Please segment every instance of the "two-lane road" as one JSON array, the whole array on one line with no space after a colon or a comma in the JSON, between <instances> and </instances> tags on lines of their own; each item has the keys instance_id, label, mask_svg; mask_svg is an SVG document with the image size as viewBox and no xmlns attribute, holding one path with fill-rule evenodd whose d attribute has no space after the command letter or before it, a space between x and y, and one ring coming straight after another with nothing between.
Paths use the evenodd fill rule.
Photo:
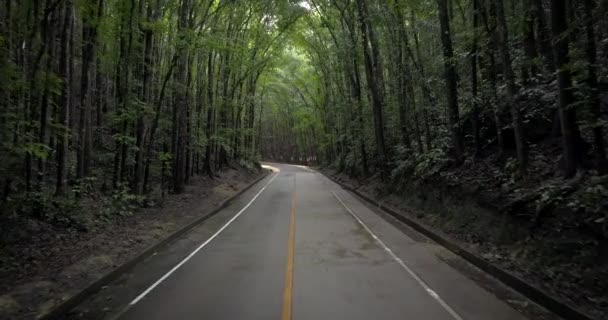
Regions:
<instances>
[{"instance_id":1,"label":"two-lane road","mask_svg":"<svg viewBox=\"0 0 608 320\"><path fill-rule=\"evenodd\" d=\"M238 209L228 210L225 217L205 239L176 264L169 266L137 292L134 300L115 317L125 320L146 319L152 320L183 319L237 320L242 319L277 320L338 319L360 320L419 319L455 320L490 319L494 320L525 319L519 313L437 258L427 243L421 243L405 235L373 212L357 199L320 174L297 166L271 164L281 172L271 174L250 192L243 195Z\"/></svg>"}]
</instances>

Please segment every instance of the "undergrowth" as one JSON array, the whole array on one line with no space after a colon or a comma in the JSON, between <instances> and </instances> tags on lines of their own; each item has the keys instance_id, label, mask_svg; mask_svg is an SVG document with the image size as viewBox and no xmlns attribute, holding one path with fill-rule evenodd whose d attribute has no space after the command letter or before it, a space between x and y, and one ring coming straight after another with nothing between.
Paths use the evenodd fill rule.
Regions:
<instances>
[{"instance_id":1,"label":"undergrowth","mask_svg":"<svg viewBox=\"0 0 608 320\"><path fill-rule=\"evenodd\" d=\"M121 184L110 192L106 193L98 191L96 178L87 178L78 183L68 192L59 196L48 190L44 190L20 194L7 198L6 205L2 209L0 216L6 219L33 218L59 226L86 230L90 228L105 224L116 218L130 216L139 208L146 205L150 200L146 196L133 194L127 184Z\"/></svg>"}]
</instances>

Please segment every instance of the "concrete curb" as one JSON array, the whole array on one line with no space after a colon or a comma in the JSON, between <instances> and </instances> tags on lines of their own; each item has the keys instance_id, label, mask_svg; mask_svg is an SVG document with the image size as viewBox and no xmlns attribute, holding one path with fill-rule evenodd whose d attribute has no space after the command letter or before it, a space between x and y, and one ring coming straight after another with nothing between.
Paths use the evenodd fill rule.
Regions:
<instances>
[{"instance_id":1,"label":"concrete curb","mask_svg":"<svg viewBox=\"0 0 608 320\"><path fill-rule=\"evenodd\" d=\"M48 320L59 319L71 310L83 302L88 298L119 277L119 276L128 271L163 247L169 244L188 232L192 229L213 216L233 202L238 197L272 173L264 169L265 173L236 194L220 203L217 207L207 214L183 227L159 242L146 249L137 256L126 262L94 282L56 307L50 312L39 317L40 320Z\"/></svg>"},{"instance_id":2,"label":"concrete curb","mask_svg":"<svg viewBox=\"0 0 608 320\"><path fill-rule=\"evenodd\" d=\"M490 263L467 250L443 236L436 233L430 229L416 221L401 214L390 208L384 207L377 201L372 199L353 188L322 172L318 171L326 177L359 198L380 209L441 245L464 259L502 282L548 310L565 319L574 320L593 320L593 318L550 295L544 291L538 288L533 286L522 279Z\"/></svg>"}]
</instances>

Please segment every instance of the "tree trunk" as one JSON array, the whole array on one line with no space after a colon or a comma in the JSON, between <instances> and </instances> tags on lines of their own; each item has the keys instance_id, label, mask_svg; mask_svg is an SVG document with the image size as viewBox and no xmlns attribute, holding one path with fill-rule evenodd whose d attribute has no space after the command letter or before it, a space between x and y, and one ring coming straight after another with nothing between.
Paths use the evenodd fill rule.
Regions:
<instances>
[{"instance_id":1,"label":"tree trunk","mask_svg":"<svg viewBox=\"0 0 608 320\"><path fill-rule=\"evenodd\" d=\"M165 99L166 91L170 79L177 64L178 58L178 53L176 52L173 56L168 70L164 77L160 91L158 99L156 102L154 119L150 130L149 137L147 145L146 158L146 163L144 173L144 185L143 189L147 191L147 187L149 179L149 170L151 162L153 147L156 142L155 139L157 130L159 126L163 103Z\"/></svg>"},{"instance_id":2,"label":"tree trunk","mask_svg":"<svg viewBox=\"0 0 608 320\"><path fill-rule=\"evenodd\" d=\"M81 179L88 176L90 167L91 153L92 145L91 147L90 108L92 98L89 95L91 66L95 66L94 58L97 47L97 21L103 13L103 8L104 0L98 0L96 10L89 14L93 16L88 16L83 18L82 42L82 57L81 78L80 101L78 152L77 161L77 178Z\"/></svg>"},{"instance_id":3,"label":"tree trunk","mask_svg":"<svg viewBox=\"0 0 608 320\"><path fill-rule=\"evenodd\" d=\"M181 51L180 56L178 61L176 79L178 87L177 89L174 110L174 128L175 132L173 144L174 163L173 164L173 192L180 193L184 191L186 179L186 160L187 126L188 98L187 94L188 84L188 50L186 49ZM179 27L180 36L184 38L187 31L189 15L190 15L191 0L182 0L180 10Z\"/></svg>"},{"instance_id":4,"label":"tree trunk","mask_svg":"<svg viewBox=\"0 0 608 320\"><path fill-rule=\"evenodd\" d=\"M486 51L486 53L489 64L485 71L486 75L490 82L492 92L492 96L489 103L493 105L492 110L496 131L497 144L498 148L499 158L501 158L505 150L504 138L502 132L503 125L500 116L500 106L497 89L497 65L495 57L496 47L496 16L493 4L489 6L490 12L487 12L487 4L482 9L480 4L484 4L484 0L477 0L477 4L480 5L481 16L484 23L485 29L488 35L488 45Z\"/></svg>"},{"instance_id":5,"label":"tree trunk","mask_svg":"<svg viewBox=\"0 0 608 320\"><path fill-rule=\"evenodd\" d=\"M214 113L213 102L214 91L213 89L214 79L213 75L214 71L214 53L215 52L211 51L208 56L207 71L207 97L209 104L207 109L206 134L207 140L207 144L205 148L205 156L203 168L206 173L211 177L213 177L213 172L211 164L213 142L212 138L214 125L213 122L213 118Z\"/></svg>"},{"instance_id":6,"label":"tree trunk","mask_svg":"<svg viewBox=\"0 0 608 320\"><path fill-rule=\"evenodd\" d=\"M557 73L559 114L560 118L560 127L562 132L563 162L564 176L568 178L575 175L579 165L579 156L576 149L576 132L577 130L575 121L576 113L570 106L573 102L573 96L571 91L572 81L568 65L569 61L569 37L563 35L568 29L568 24L565 3L561 0L551 0L551 9L552 31L554 39L553 53L555 66Z\"/></svg>"},{"instance_id":7,"label":"tree trunk","mask_svg":"<svg viewBox=\"0 0 608 320\"><path fill-rule=\"evenodd\" d=\"M50 82L50 77L53 71L55 51L55 26L57 21L55 11L55 9L45 17L44 28L44 35L46 43L46 68L45 80L41 102L39 125L38 143L42 146L51 146L47 141L48 137L49 108L55 95L50 92L49 84ZM38 190L42 190L46 172L46 157L39 157L38 160L37 176L38 184L37 186ZM48 2L46 11L49 9L50 4Z\"/></svg>"},{"instance_id":8,"label":"tree trunk","mask_svg":"<svg viewBox=\"0 0 608 320\"><path fill-rule=\"evenodd\" d=\"M551 72L555 72L553 54L551 40L551 35L548 29L546 19L545 11L543 7L543 0L528 0L534 2L532 3L535 16L535 22L536 30L538 34L538 45L539 51L542 55L544 59L544 63L546 68Z\"/></svg>"},{"instance_id":9,"label":"tree trunk","mask_svg":"<svg viewBox=\"0 0 608 320\"><path fill-rule=\"evenodd\" d=\"M365 63L366 76L372 99L375 132L376 144L378 155L378 166L383 176L386 176L388 168L387 167L389 160L384 138L384 128L383 111L384 105L383 82L383 77L378 49L378 44L372 27L370 23L367 7L365 0L357 0L357 4L359 15L360 26L362 35L362 41Z\"/></svg>"},{"instance_id":10,"label":"tree trunk","mask_svg":"<svg viewBox=\"0 0 608 320\"><path fill-rule=\"evenodd\" d=\"M72 78L70 65L72 61L70 46L72 35L73 26L72 17L73 13L71 1L65 1L64 6L64 11L62 29L60 39L60 50L59 75L62 80L61 88L61 92L59 100L59 122L62 127L59 136L57 137L56 170L56 187L55 192L59 195L64 193L67 179L67 161L69 138L69 121L72 98L71 93L71 84Z\"/></svg>"},{"instance_id":11,"label":"tree trunk","mask_svg":"<svg viewBox=\"0 0 608 320\"><path fill-rule=\"evenodd\" d=\"M410 103L414 118L414 128L417 145L419 154L424 153L424 149L422 141L422 134L420 128L419 121L419 117L416 102L416 98L413 84L409 80L407 86L409 93Z\"/></svg>"},{"instance_id":12,"label":"tree trunk","mask_svg":"<svg viewBox=\"0 0 608 320\"><path fill-rule=\"evenodd\" d=\"M480 132L481 126L479 116L478 89L478 65L477 61L478 51L478 32L477 30L479 26L479 7L478 0L473 0L473 33L474 31L470 54L471 72L471 87L473 111L472 112L472 122L475 151L475 157L479 157L481 150L481 141Z\"/></svg>"},{"instance_id":13,"label":"tree trunk","mask_svg":"<svg viewBox=\"0 0 608 320\"><path fill-rule=\"evenodd\" d=\"M522 67L522 77L524 84L529 83L530 77L535 78L538 72L534 61L537 57L536 42L534 31L535 22L533 5L530 0L521 0L524 8L524 22L522 23L523 33L523 44L526 60Z\"/></svg>"},{"instance_id":14,"label":"tree trunk","mask_svg":"<svg viewBox=\"0 0 608 320\"><path fill-rule=\"evenodd\" d=\"M132 183L132 191L137 194L142 194L143 192L144 167L145 133L144 110L140 107L138 109L138 113L136 127L136 147L137 147L135 160L134 175ZM141 66L142 72L142 87L140 99L144 105L149 103L151 87L150 81L151 77L151 70L153 47L153 32L149 27L145 27L143 31L144 37L144 43L143 54L144 58ZM146 12L146 18L147 22L153 22L152 4L148 4ZM140 7L144 0L140 0Z\"/></svg>"},{"instance_id":15,"label":"tree trunk","mask_svg":"<svg viewBox=\"0 0 608 320\"><path fill-rule=\"evenodd\" d=\"M411 136L409 131L407 122L408 116L408 105L411 110L409 93L410 71L407 65L407 51L406 47L408 47L406 31L404 24L404 19L398 6L396 4L395 11L395 23L397 26L396 37L392 40L396 42L394 46L396 52L395 55L395 61L397 74L395 75L397 91L399 116L399 124L401 132L402 141L408 149L412 148Z\"/></svg>"},{"instance_id":16,"label":"tree trunk","mask_svg":"<svg viewBox=\"0 0 608 320\"><path fill-rule=\"evenodd\" d=\"M446 88L447 100L447 109L449 125L449 130L451 133L452 146L455 160L459 163L464 160L463 139L460 125L458 99L457 76L451 37L449 17L448 14L447 0L438 0L439 16L441 28L441 38L444 60Z\"/></svg>"},{"instance_id":17,"label":"tree trunk","mask_svg":"<svg viewBox=\"0 0 608 320\"><path fill-rule=\"evenodd\" d=\"M351 92L352 92L356 108L355 112L356 122L356 129L358 141L358 146L361 157L362 172L364 176L369 176L369 170L368 157L365 142L365 125L363 115L363 102L361 90L361 81L359 65L359 58L358 54L353 54L350 60L350 72ZM356 52L357 48L357 37L354 19L349 19L342 13L342 19L347 30L344 31L348 33L350 42L349 45L350 50ZM348 65L344 68L348 69Z\"/></svg>"},{"instance_id":18,"label":"tree trunk","mask_svg":"<svg viewBox=\"0 0 608 320\"><path fill-rule=\"evenodd\" d=\"M601 122L601 104L599 96L599 88L597 76L597 55L595 29L594 30L595 21L593 16L594 6L592 0L584 0L584 13L586 37L586 55L588 62L586 82L589 92L589 109L592 116L593 127L594 144L596 167L600 173L606 173L608 170L608 165L606 157L605 144L603 130Z\"/></svg>"},{"instance_id":19,"label":"tree trunk","mask_svg":"<svg viewBox=\"0 0 608 320\"><path fill-rule=\"evenodd\" d=\"M498 43L502 61L504 81L506 81L508 94L508 102L511 115L515 139L516 148L520 174L525 177L527 172L528 158L528 148L525 136L523 121L521 117L520 107L516 101L517 89L511 62L511 58L509 50L509 38L504 9L504 5L503 0L496 0L497 31L499 40Z\"/></svg>"}]
</instances>

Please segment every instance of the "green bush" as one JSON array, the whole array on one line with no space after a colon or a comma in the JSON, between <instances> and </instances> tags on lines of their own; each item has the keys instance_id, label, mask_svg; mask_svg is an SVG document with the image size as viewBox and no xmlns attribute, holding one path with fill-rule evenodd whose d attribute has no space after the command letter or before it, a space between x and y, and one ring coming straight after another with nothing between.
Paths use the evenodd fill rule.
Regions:
<instances>
[{"instance_id":1,"label":"green bush","mask_svg":"<svg viewBox=\"0 0 608 320\"><path fill-rule=\"evenodd\" d=\"M143 206L146 200L144 196L132 194L130 189L126 183L122 183L114 190L110 196L102 199L102 205L94 220L105 222L109 221L116 217L124 217L132 215L135 210Z\"/></svg>"}]
</instances>

